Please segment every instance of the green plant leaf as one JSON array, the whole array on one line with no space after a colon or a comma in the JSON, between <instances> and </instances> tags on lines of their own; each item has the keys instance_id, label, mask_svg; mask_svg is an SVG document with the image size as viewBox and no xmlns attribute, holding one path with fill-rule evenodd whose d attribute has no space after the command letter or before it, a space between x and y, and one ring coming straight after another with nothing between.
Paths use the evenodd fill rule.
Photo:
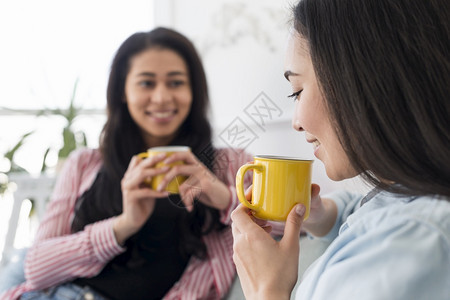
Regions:
<instances>
[{"instance_id":1,"label":"green plant leaf","mask_svg":"<svg viewBox=\"0 0 450 300\"><path fill-rule=\"evenodd\" d=\"M80 134L82 138L80 143L78 144L83 147L87 147L87 138L85 133L83 132L79 132L79 134Z\"/></svg>"},{"instance_id":2,"label":"green plant leaf","mask_svg":"<svg viewBox=\"0 0 450 300\"><path fill-rule=\"evenodd\" d=\"M47 148L44 154L44 155L41 168L41 173L45 172L47 168L46 160L48 155L50 151L50 148Z\"/></svg>"},{"instance_id":3,"label":"green plant leaf","mask_svg":"<svg viewBox=\"0 0 450 300\"><path fill-rule=\"evenodd\" d=\"M63 130L63 147L59 150L58 155L59 158L67 158L70 153L71 152L76 149L76 142L75 135L71 129L67 127L66 126Z\"/></svg>"},{"instance_id":4,"label":"green plant leaf","mask_svg":"<svg viewBox=\"0 0 450 300\"><path fill-rule=\"evenodd\" d=\"M82 108L75 105L75 101L77 94L79 79L78 77L74 83L69 105L66 109L56 108L46 108L38 111L36 116L62 116L67 122L62 132L63 146L58 151L58 158L67 158L72 151L79 147L87 147L87 141L86 134L81 131L75 133L72 128L73 121L80 115ZM30 131L22 136L17 144L4 155L11 163L11 169L7 172L22 172L26 170L14 162L14 155L23 145L27 137L34 132ZM45 172L47 168L46 159L51 149L47 148L44 154L41 168L41 172ZM21 111L7 108L0 107L2 109L19 112Z\"/></svg>"},{"instance_id":5,"label":"green plant leaf","mask_svg":"<svg viewBox=\"0 0 450 300\"><path fill-rule=\"evenodd\" d=\"M21 148L24 143L25 139L29 136L35 132L33 131L23 134L20 139L12 148L13 149L8 150L4 156L12 163L14 160L14 156L17 151Z\"/></svg>"},{"instance_id":6,"label":"green plant leaf","mask_svg":"<svg viewBox=\"0 0 450 300\"><path fill-rule=\"evenodd\" d=\"M68 121L68 127L70 127L74 120L77 116L80 110L80 108L77 108L75 105L75 101L78 83L79 82L79 78L77 78L75 82L72 94L70 101L69 109L67 111L65 116Z\"/></svg>"},{"instance_id":7,"label":"green plant leaf","mask_svg":"<svg viewBox=\"0 0 450 300\"><path fill-rule=\"evenodd\" d=\"M3 195L6 191L7 190L9 185L7 184L9 183L3 183L1 184L0 185L0 195Z\"/></svg>"}]
</instances>

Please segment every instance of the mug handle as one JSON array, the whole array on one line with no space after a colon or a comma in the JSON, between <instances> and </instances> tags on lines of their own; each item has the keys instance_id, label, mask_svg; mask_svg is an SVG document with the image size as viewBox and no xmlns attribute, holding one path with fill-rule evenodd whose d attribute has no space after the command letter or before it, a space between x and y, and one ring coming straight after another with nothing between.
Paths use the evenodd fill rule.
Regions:
<instances>
[{"instance_id":1,"label":"mug handle","mask_svg":"<svg viewBox=\"0 0 450 300\"><path fill-rule=\"evenodd\" d=\"M148 158L149 155L148 152L142 152L136 155L139 157L144 159L147 158ZM144 182L147 186L151 187L152 185L152 180L145 179Z\"/></svg>"},{"instance_id":2,"label":"mug handle","mask_svg":"<svg viewBox=\"0 0 450 300\"><path fill-rule=\"evenodd\" d=\"M253 163L249 163L240 167L237 173L236 178L236 185L237 195L239 200L243 205L252 210L257 211L260 209L260 206L256 206L252 204L246 199L244 189L244 176L247 171L251 169L253 169L256 171L263 172L264 168L262 165L257 165Z\"/></svg>"},{"instance_id":3,"label":"mug handle","mask_svg":"<svg viewBox=\"0 0 450 300\"><path fill-rule=\"evenodd\" d=\"M142 152L137 155L137 156L141 158L147 158L149 156L148 153L149 152Z\"/></svg>"}]
</instances>

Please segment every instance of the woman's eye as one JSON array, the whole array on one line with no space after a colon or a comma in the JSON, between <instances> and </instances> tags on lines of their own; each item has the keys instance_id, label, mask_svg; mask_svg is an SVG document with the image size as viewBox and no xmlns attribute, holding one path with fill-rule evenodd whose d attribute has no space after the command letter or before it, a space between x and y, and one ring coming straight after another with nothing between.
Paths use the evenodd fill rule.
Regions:
<instances>
[{"instance_id":1,"label":"woman's eye","mask_svg":"<svg viewBox=\"0 0 450 300\"><path fill-rule=\"evenodd\" d=\"M295 92L292 94L287 97L289 98L294 98L294 101L298 100L298 99L300 95L303 90L303 89L298 91L296 92Z\"/></svg>"},{"instance_id":2,"label":"woman's eye","mask_svg":"<svg viewBox=\"0 0 450 300\"><path fill-rule=\"evenodd\" d=\"M169 84L170 87L178 87L184 84L185 82L181 80L173 80L175 81L170 81Z\"/></svg>"},{"instance_id":3,"label":"woman's eye","mask_svg":"<svg viewBox=\"0 0 450 300\"><path fill-rule=\"evenodd\" d=\"M152 87L154 86L154 82L152 81L148 81L147 80L139 82L139 86L146 88Z\"/></svg>"}]
</instances>

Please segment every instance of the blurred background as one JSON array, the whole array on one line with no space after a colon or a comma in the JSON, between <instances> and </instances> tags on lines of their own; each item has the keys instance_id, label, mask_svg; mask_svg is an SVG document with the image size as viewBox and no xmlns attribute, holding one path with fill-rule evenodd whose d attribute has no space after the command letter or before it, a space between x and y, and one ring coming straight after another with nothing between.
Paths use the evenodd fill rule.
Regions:
<instances>
[{"instance_id":1,"label":"blurred background","mask_svg":"<svg viewBox=\"0 0 450 300\"><path fill-rule=\"evenodd\" d=\"M77 147L97 147L99 134L105 120L106 85L111 60L118 47L128 36L137 31L147 31L157 26L167 26L180 31L192 40L200 53L207 73L211 99L211 118L214 128L214 140L217 146L241 147L254 154L284 155L313 159L311 147L304 140L304 135L291 129L290 120L295 103L286 97L292 92L283 75L284 51L290 20L291 0L219 0L215 1L199 0L104 0L100 1L20 0L0 2L0 155L0 252L5 259L13 249L29 246L51 190L58 168L70 152ZM313 180L320 184L324 193L340 188L366 189L358 181L334 182L328 180L320 161L315 161Z\"/></svg>"}]
</instances>

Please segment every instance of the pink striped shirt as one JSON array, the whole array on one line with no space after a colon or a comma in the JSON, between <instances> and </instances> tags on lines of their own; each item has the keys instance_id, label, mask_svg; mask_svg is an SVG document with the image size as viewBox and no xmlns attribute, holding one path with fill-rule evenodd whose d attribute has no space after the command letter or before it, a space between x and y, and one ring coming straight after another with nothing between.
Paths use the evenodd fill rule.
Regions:
<instances>
[{"instance_id":1,"label":"pink striped shirt","mask_svg":"<svg viewBox=\"0 0 450 300\"><path fill-rule=\"evenodd\" d=\"M83 231L71 235L71 224L73 219L75 202L79 196L91 186L102 163L100 154L97 150L85 149L73 153L68 159L57 180L53 194L45 215L39 227L34 244L28 251L25 263L26 282L8 291L1 296L1 300L12 299L18 299L24 292L36 290L40 290L67 282L79 277L91 277L97 275L108 262L126 250L116 243L112 227L115 217L94 223L85 227ZM192 257L180 280L169 290L163 299L221 299L227 293L235 274L235 268L232 258L232 248L233 240L230 227L220 232L213 232L203 238L208 250L208 259L202 260ZM230 214L238 203L235 187L235 176L238 169L241 165L253 160L252 156L242 150L230 149L219 149L214 170L218 178L227 185L231 193L230 207L221 212L221 221L225 224L231 224ZM247 186L251 184L251 176L247 176L245 182Z\"/></svg>"}]
</instances>

